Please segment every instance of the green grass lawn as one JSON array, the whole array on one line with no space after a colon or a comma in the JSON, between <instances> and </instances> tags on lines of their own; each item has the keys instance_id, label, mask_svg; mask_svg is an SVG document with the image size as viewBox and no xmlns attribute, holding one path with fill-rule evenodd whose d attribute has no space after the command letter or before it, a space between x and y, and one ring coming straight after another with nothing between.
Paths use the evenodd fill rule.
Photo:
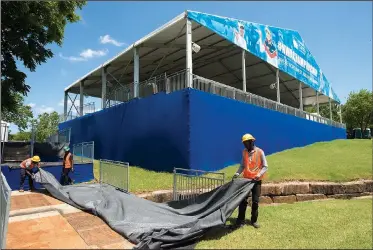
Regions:
<instances>
[{"instance_id":1,"label":"green grass lawn","mask_svg":"<svg viewBox=\"0 0 373 250\"><path fill-rule=\"evenodd\" d=\"M267 180L273 182L296 180L315 180L344 181L360 179L372 179L372 140L336 140L331 142L326 142L316 143L305 147L292 149L284 151L267 156L267 159L269 167L267 175ZM229 178L237 171L238 165L226 168L223 170Z\"/></svg>"},{"instance_id":2,"label":"green grass lawn","mask_svg":"<svg viewBox=\"0 0 373 250\"><path fill-rule=\"evenodd\" d=\"M150 191L163 190L171 190L173 183L173 174L169 173L162 173L151 171L146 170L138 167L134 167L130 166L130 184L129 188L130 192L139 193ZM95 160L94 163L94 175L96 180L99 180L99 161ZM117 177L123 176L126 173L118 168L112 168L116 172L113 174Z\"/></svg>"},{"instance_id":3,"label":"green grass lawn","mask_svg":"<svg viewBox=\"0 0 373 250\"><path fill-rule=\"evenodd\" d=\"M346 181L360 179L372 179L372 140L335 140L337 141L317 143L301 148L297 148L281 152L267 156L269 167L267 181L274 182L296 180L313 180ZM173 178L171 173L159 173L142 169L138 167L130 167L130 192L142 192L168 189L172 189ZM226 180L229 182L239 165L235 165L226 168L220 171L226 173ZM95 179L99 179L99 175L98 171L99 167L98 161L95 161L94 168Z\"/></svg>"},{"instance_id":4,"label":"green grass lawn","mask_svg":"<svg viewBox=\"0 0 373 250\"><path fill-rule=\"evenodd\" d=\"M283 249L281 248L294 249L304 248L313 249L324 249L328 248L341 249L372 249L372 198L367 199L351 200L333 200L314 202L307 202L292 204L285 204L277 206L272 206L260 207L259 221L261 225L261 229L255 229L249 225L231 232L225 229L217 229L212 231L197 245L196 249L204 249L215 248L227 249L231 248L240 249L254 248L269 249ZM247 218L250 218L250 208L248 208L247 214ZM236 211L231 218L236 218L238 213ZM230 223L235 221L230 218Z\"/></svg>"}]
</instances>

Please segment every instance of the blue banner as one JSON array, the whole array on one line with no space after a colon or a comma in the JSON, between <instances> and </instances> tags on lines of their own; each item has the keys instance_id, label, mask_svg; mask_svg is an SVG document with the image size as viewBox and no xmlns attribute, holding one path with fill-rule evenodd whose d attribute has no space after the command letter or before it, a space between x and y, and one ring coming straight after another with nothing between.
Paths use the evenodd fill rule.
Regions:
<instances>
[{"instance_id":1,"label":"blue banner","mask_svg":"<svg viewBox=\"0 0 373 250\"><path fill-rule=\"evenodd\" d=\"M329 81L328 81L309 50L306 46L300 34L296 31L269 26L230 18L217 16L193 11L188 11L188 18L202 25L256 56L267 62L275 67L299 80L310 87L340 103L340 100L333 90Z\"/></svg>"}]
</instances>

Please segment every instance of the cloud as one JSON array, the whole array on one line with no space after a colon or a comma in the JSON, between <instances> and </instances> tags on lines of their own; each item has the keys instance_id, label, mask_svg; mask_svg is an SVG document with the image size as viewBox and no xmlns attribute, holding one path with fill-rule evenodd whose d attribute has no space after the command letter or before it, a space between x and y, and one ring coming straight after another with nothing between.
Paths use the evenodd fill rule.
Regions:
<instances>
[{"instance_id":1,"label":"cloud","mask_svg":"<svg viewBox=\"0 0 373 250\"><path fill-rule=\"evenodd\" d=\"M67 60L72 62L85 61L87 60L84 58L72 56L68 56L68 57L62 55L62 53L59 53L59 55L62 59Z\"/></svg>"},{"instance_id":2,"label":"cloud","mask_svg":"<svg viewBox=\"0 0 373 250\"><path fill-rule=\"evenodd\" d=\"M34 103L30 103L26 105L28 106L32 108L33 108L37 105Z\"/></svg>"},{"instance_id":3,"label":"cloud","mask_svg":"<svg viewBox=\"0 0 373 250\"><path fill-rule=\"evenodd\" d=\"M103 35L105 36L100 36L100 38L99 39L101 44L111 44L119 47L124 45L126 43L123 43L119 42L114 39L109 36L111 35Z\"/></svg>"},{"instance_id":4,"label":"cloud","mask_svg":"<svg viewBox=\"0 0 373 250\"><path fill-rule=\"evenodd\" d=\"M37 114L48 113L50 113L54 111L54 108L52 107L50 107L43 105L39 107L35 110Z\"/></svg>"},{"instance_id":5,"label":"cloud","mask_svg":"<svg viewBox=\"0 0 373 250\"><path fill-rule=\"evenodd\" d=\"M82 25L86 25L87 24L85 19L83 17L81 13L80 16L80 21L79 21Z\"/></svg>"},{"instance_id":6,"label":"cloud","mask_svg":"<svg viewBox=\"0 0 373 250\"><path fill-rule=\"evenodd\" d=\"M107 49L103 50L96 50L96 51L91 49L87 49L85 50L84 50L80 53L80 57L83 58L88 59L96 57L101 57L107 55L108 51Z\"/></svg>"},{"instance_id":7,"label":"cloud","mask_svg":"<svg viewBox=\"0 0 373 250\"><path fill-rule=\"evenodd\" d=\"M105 56L107 55L108 51L107 49L103 50L99 50L85 49L80 53L78 57L74 56L63 56L62 52L61 54L60 52L59 55L62 59L67 60L73 62L89 61L87 60L90 59Z\"/></svg>"},{"instance_id":8,"label":"cloud","mask_svg":"<svg viewBox=\"0 0 373 250\"><path fill-rule=\"evenodd\" d=\"M33 112L36 116L38 115L47 112L45 113L50 113L56 110L52 107L49 107L45 105L43 105L39 106L34 103L30 103L27 105L31 107Z\"/></svg>"},{"instance_id":9,"label":"cloud","mask_svg":"<svg viewBox=\"0 0 373 250\"><path fill-rule=\"evenodd\" d=\"M79 9L77 9L75 13L79 16L80 16L80 18L79 23L85 26L87 24L86 21L83 16L83 11Z\"/></svg>"}]
</instances>

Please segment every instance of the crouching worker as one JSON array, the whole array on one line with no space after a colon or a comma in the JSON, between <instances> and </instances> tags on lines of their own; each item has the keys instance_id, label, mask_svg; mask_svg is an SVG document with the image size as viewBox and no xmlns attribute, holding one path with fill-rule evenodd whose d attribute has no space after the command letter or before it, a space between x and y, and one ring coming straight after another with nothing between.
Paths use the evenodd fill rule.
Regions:
<instances>
[{"instance_id":1,"label":"crouching worker","mask_svg":"<svg viewBox=\"0 0 373 250\"><path fill-rule=\"evenodd\" d=\"M244 145L245 149L243 150L241 166L235 174L233 178L237 178L243 171L243 177L249 179L253 180L255 183L251 191L252 195L251 221L251 225L256 228L259 228L259 225L257 221L258 217L259 202L259 198L261 193L261 189L262 179L267 170L268 165L263 150L259 148L254 145L255 139L251 134L245 134L242 138L242 142ZM243 200L239 206L238 218L237 218L235 227L240 227L244 225L246 211L248 203L247 199L248 199L250 193L248 193L246 198Z\"/></svg>"},{"instance_id":2,"label":"crouching worker","mask_svg":"<svg viewBox=\"0 0 373 250\"><path fill-rule=\"evenodd\" d=\"M65 153L63 159L63 167L60 181L61 185L68 185L72 184L72 181L70 177L69 176L70 171L74 171L73 161L73 157L70 151L70 148L66 146L64 149Z\"/></svg>"},{"instance_id":3,"label":"crouching worker","mask_svg":"<svg viewBox=\"0 0 373 250\"><path fill-rule=\"evenodd\" d=\"M39 168L40 166L40 157L38 156L34 156L31 158L29 158L23 161L20 165L20 174L21 178L20 185L20 192L24 192L24 184L26 177L27 174L29 182L29 187L32 192L35 189L33 183L32 174L33 176L33 168L35 167Z\"/></svg>"}]
</instances>

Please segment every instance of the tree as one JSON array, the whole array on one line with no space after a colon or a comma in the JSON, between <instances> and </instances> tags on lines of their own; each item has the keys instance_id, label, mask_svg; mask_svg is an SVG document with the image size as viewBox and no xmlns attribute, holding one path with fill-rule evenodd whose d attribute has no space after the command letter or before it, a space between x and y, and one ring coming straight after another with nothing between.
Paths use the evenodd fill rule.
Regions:
<instances>
[{"instance_id":1,"label":"tree","mask_svg":"<svg viewBox=\"0 0 373 250\"><path fill-rule=\"evenodd\" d=\"M81 9L86 3L86 1L1 1L1 8L1 84L2 88L1 95L1 104L4 109L11 113L16 113L17 101L17 93L26 96L30 90L30 86L25 81L26 77L25 73L17 69L16 59L22 62L26 68L33 72L36 68L37 64L45 63L48 59L53 57L53 52L46 46L55 43L61 47L63 40L65 27L68 22L73 23L79 21L80 17L74 13L77 8Z\"/></svg>"},{"instance_id":2,"label":"tree","mask_svg":"<svg viewBox=\"0 0 373 250\"><path fill-rule=\"evenodd\" d=\"M332 120L338 122L340 121L339 110L339 104L333 103L331 104L332 110ZM330 118L330 111L329 104L325 104L319 106L320 115L325 118ZM310 107L306 107L305 110L306 111L310 113L316 113L317 111L317 107L309 106Z\"/></svg>"},{"instance_id":3,"label":"tree","mask_svg":"<svg viewBox=\"0 0 373 250\"><path fill-rule=\"evenodd\" d=\"M363 89L358 92L351 92L348 97L347 101L343 108L343 119L348 129L352 129L359 126L363 132L367 128L372 125L373 109L373 94L370 90Z\"/></svg>"},{"instance_id":4,"label":"tree","mask_svg":"<svg viewBox=\"0 0 373 250\"><path fill-rule=\"evenodd\" d=\"M32 112L31 107L24 104L24 98L21 94L17 93L13 93L14 96L12 97L15 102L11 110L7 109L8 108L2 109L2 119L7 122L12 123L16 125L20 131L23 131L28 128L28 125L31 121L33 117L33 113Z\"/></svg>"},{"instance_id":5,"label":"tree","mask_svg":"<svg viewBox=\"0 0 373 250\"><path fill-rule=\"evenodd\" d=\"M31 132L27 131L19 131L18 133L14 134L10 134L9 136L9 140L14 141L30 141L31 139Z\"/></svg>"},{"instance_id":6,"label":"tree","mask_svg":"<svg viewBox=\"0 0 373 250\"><path fill-rule=\"evenodd\" d=\"M38 116L38 120L35 125L36 141L40 142L44 142L49 136L58 132L59 116L57 112L53 112L51 113L45 113L41 114Z\"/></svg>"}]
</instances>

